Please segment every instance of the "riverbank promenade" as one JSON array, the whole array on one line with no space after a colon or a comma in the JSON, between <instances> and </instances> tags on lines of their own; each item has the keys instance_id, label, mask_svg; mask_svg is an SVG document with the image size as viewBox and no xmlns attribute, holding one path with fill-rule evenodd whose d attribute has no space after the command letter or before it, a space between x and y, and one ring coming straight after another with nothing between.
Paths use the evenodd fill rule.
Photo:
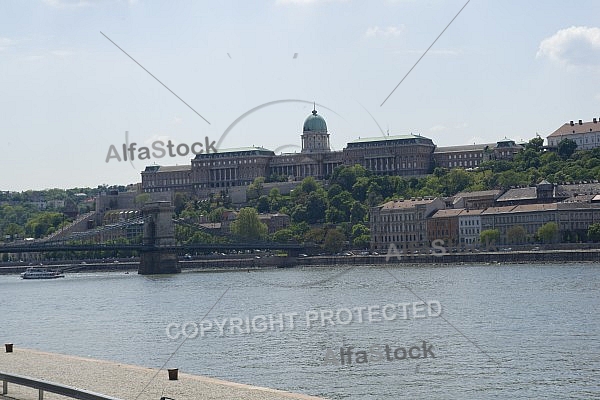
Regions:
<instances>
[{"instance_id":1,"label":"riverbank promenade","mask_svg":"<svg viewBox=\"0 0 600 400\"><path fill-rule=\"evenodd\" d=\"M111 396L125 400L159 400L162 396L178 400L229 399L271 400L280 399L320 399L316 397L230 382L206 377L187 374L179 371L178 380L169 380L167 371L154 369L100 360L22 349L15 345L14 353L0 353L0 371L9 374L16 374L70 386ZM7 395L0 395L0 399L38 400L38 390L9 383ZM44 400L66 399L66 397L44 392Z\"/></svg>"}]
</instances>

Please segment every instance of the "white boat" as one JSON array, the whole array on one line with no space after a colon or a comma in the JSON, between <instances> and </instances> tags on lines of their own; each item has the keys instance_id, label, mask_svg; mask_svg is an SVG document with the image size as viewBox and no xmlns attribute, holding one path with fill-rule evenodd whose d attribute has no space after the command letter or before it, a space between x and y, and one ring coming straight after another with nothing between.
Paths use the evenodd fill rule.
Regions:
<instances>
[{"instance_id":1,"label":"white boat","mask_svg":"<svg viewBox=\"0 0 600 400\"><path fill-rule=\"evenodd\" d=\"M24 272L20 274L23 279L52 279L64 277L64 274L57 270L53 270L46 268L35 267L31 267Z\"/></svg>"}]
</instances>

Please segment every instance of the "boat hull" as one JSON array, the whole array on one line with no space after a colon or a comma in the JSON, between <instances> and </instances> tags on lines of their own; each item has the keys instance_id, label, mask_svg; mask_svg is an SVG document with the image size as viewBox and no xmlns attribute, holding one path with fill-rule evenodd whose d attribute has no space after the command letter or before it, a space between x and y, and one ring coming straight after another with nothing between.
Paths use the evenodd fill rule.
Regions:
<instances>
[{"instance_id":1,"label":"boat hull","mask_svg":"<svg viewBox=\"0 0 600 400\"><path fill-rule=\"evenodd\" d=\"M22 275L22 278L25 279L29 280L46 279L51 279L64 278L65 276L61 274L57 275L47 276L40 276L26 275Z\"/></svg>"},{"instance_id":2,"label":"boat hull","mask_svg":"<svg viewBox=\"0 0 600 400\"><path fill-rule=\"evenodd\" d=\"M32 280L43 279L55 279L65 277L60 271L47 269L43 268L30 268L20 275L24 279Z\"/></svg>"}]
</instances>

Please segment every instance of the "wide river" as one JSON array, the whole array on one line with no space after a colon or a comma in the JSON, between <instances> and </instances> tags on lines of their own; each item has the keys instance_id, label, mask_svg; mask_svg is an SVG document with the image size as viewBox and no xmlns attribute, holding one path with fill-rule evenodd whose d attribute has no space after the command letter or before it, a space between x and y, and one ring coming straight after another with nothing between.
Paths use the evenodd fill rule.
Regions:
<instances>
[{"instance_id":1,"label":"wide river","mask_svg":"<svg viewBox=\"0 0 600 400\"><path fill-rule=\"evenodd\" d=\"M595 264L557 265L400 266L343 268L306 268L210 273L185 272L174 276L139 276L133 272L68 274L62 280L26 281L17 276L0 276L0 340L23 347L153 367L178 368L184 372L337 399L436 399L445 398L468 399L498 398L515 399L600 398L600 265ZM343 350L343 364L340 359L340 346Z\"/></svg>"}]
</instances>

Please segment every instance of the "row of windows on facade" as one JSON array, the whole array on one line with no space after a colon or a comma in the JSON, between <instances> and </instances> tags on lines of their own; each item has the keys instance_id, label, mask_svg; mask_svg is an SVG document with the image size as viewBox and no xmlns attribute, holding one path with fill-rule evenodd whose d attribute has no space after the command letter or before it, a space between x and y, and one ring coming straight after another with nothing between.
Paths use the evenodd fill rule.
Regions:
<instances>
[{"instance_id":1,"label":"row of windows on facade","mask_svg":"<svg viewBox=\"0 0 600 400\"><path fill-rule=\"evenodd\" d=\"M404 168L402 169L411 168L424 168L424 164L422 163L418 163L416 162L412 163L408 162L410 163L402 163L401 166L398 163L397 165L392 163L390 164L386 163L385 166L381 165L376 165L376 166L375 170L379 171L387 169L387 170L397 168Z\"/></svg>"},{"instance_id":2,"label":"row of windows on facade","mask_svg":"<svg viewBox=\"0 0 600 400\"><path fill-rule=\"evenodd\" d=\"M243 159L241 160L220 160L208 162L205 161L196 163L196 165L205 167L225 165L232 165L245 164L256 163L259 161L256 159ZM286 158L282 160L276 160L279 162L288 162L292 163L296 161L290 158ZM417 166L417 163L415 161L414 163L408 162L408 168ZM418 158L422 158L424 159L429 157L421 156L415 156ZM401 167L406 168L406 164L404 162ZM382 161L386 159L381 158L376 160ZM400 165L398 162L398 168ZM414 155L412 158L415 159ZM399 160L402 161L407 161L405 160ZM421 167L423 164L421 162Z\"/></svg>"},{"instance_id":3,"label":"row of windows on facade","mask_svg":"<svg viewBox=\"0 0 600 400\"><path fill-rule=\"evenodd\" d=\"M430 147L416 147L416 146L397 148L390 148L390 146L379 146L376 148L369 149L369 154L373 154L377 155L382 154L390 154L390 152L394 152L394 154L404 155L409 154L413 154L417 157L430 157L432 148ZM362 153L365 151L365 147L354 147L352 148L346 149L342 152L346 154L351 154Z\"/></svg>"},{"instance_id":4,"label":"row of windows on facade","mask_svg":"<svg viewBox=\"0 0 600 400\"><path fill-rule=\"evenodd\" d=\"M243 159L243 160L215 161L211 162L207 162L197 163L197 164L205 167L208 166L230 165L245 164L256 163L258 159Z\"/></svg>"},{"instance_id":5,"label":"row of windows on facade","mask_svg":"<svg viewBox=\"0 0 600 400\"><path fill-rule=\"evenodd\" d=\"M186 179L164 179L152 180L148 180L145 182L147 186L153 186L174 185L179 185L190 184L190 179L188 178L184 178Z\"/></svg>"},{"instance_id":6,"label":"row of windows on facade","mask_svg":"<svg viewBox=\"0 0 600 400\"><path fill-rule=\"evenodd\" d=\"M380 227L380 229L375 229L375 232L383 233L404 232L408 232L417 230L417 229L416 225L412 224L404 224L400 225L396 225L386 226ZM423 230L426 228L421 223L418 228L419 230Z\"/></svg>"},{"instance_id":7,"label":"row of windows on facade","mask_svg":"<svg viewBox=\"0 0 600 400\"><path fill-rule=\"evenodd\" d=\"M409 221L413 221L417 219L422 219L424 214L405 213L401 213L403 214L381 215L379 219L377 215L373 215L373 222L388 222Z\"/></svg>"},{"instance_id":8,"label":"row of windows on facade","mask_svg":"<svg viewBox=\"0 0 600 400\"><path fill-rule=\"evenodd\" d=\"M584 138L577 138L571 140L573 140L579 145L580 145L584 144L584 140L585 138L585 144L586 144L591 143L588 141L589 137L589 136L586 135ZM593 143L600 143L600 136L592 136L591 141ZM556 143L557 145L560 141L560 140L556 140ZM555 142L555 141L551 141L551 145L553 145Z\"/></svg>"},{"instance_id":9,"label":"row of windows on facade","mask_svg":"<svg viewBox=\"0 0 600 400\"><path fill-rule=\"evenodd\" d=\"M545 213L538 214L519 215L507 216L488 216L481 218L483 219L482 224L496 223L509 223L532 222L545 222L552 221L555 219L554 215L549 215Z\"/></svg>"},{"instance_id":10,"label":"row of windows on facade","mask_svg":"<svg viewBox=\"0 0 600 400\"><path fill-rule=\"evenodd\" d=\"M368 154L373 154L377 155L382 154L387 154L404 155L411 154L417 157L431 157L431 147L425 148L410 147L402 148L394 148L390 149L390 147L378 147L380 148L368 149ZM366 153L364 148L353 148L344 151L343 153L350 154L355 154L357 153L362 154Z\"/></svg>"},{"instance_id":11,"label":"row of windows on facade","mask_svg":"<svg viewBox=\"0 0 600 400\"><path fill-rule=\"evenodd\" d=\"M479 161L477 160L470 160L467 162L468 161L464 161L464 165L463 166L463 161L459 161L447 162L446 164L450 167L454 166L455 167L459 167L466 166L464 167L473 166L477 166L479 165Z\"/></svg>"},{"instance_id":12,"label":"row of windows on facade","mask_svg":"<svg viewBox=\"0 0 600 400\"><path fill-rule=\"evenodd\" d=\"M383 243L384 242L395 242L393 243L402 242L408 242L423 241L424 239L423 235L421 234L419 235L413 234L409 235L385 235L381 237ZM375 241L377 241L377 237L374 237Z\"/></svg>"},{"instance_id":13,"label":"row of windows on facade","mask_svg":"<svg viewBox=\"0 0 600 400\"><path fill-rule=\"evenodd\" d=\"M480 158L484 157L482 153L468 153L468 154L464 154L464 158ZM449 154L447 158L450 160L451 159L461 159L463 158L463 154Z\"/></svg>"}]
</instances>

